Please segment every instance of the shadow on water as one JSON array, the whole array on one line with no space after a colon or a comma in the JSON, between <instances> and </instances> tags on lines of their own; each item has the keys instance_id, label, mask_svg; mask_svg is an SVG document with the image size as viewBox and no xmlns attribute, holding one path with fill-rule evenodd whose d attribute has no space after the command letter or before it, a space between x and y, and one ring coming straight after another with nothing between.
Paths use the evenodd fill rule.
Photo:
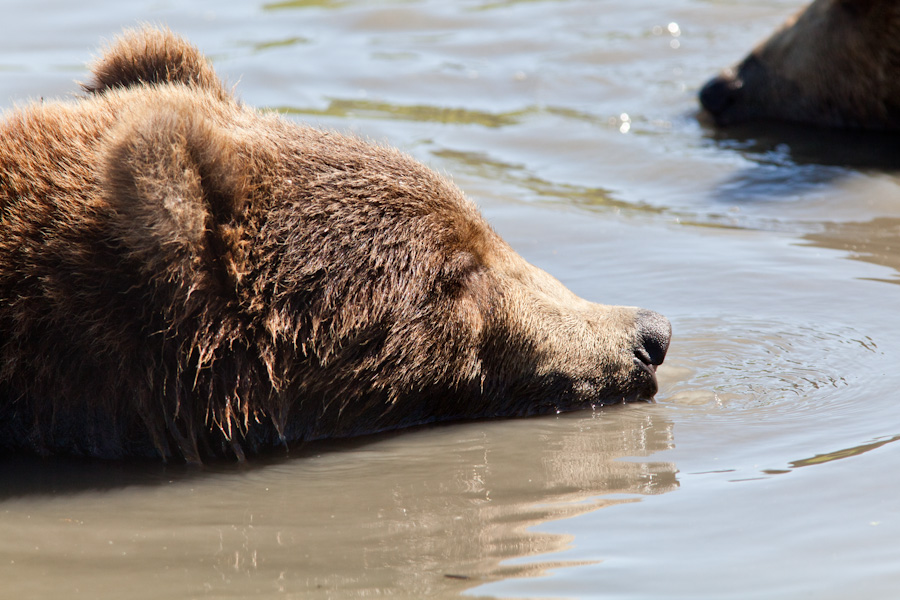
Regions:
<instances>
[{"instance_id":1,"label":"shadow on water","mask_svg":"<svg viewBox=\"0 0 900 600\"><path fill-rule=\"evenodd\" d=\"M287 9L305 9L314 8L330 10L336 10L352 3L347 0L284 0L286 1L272 2L263 4L262 9L268 11L275 11Z\"/></svg>"},{"instance_id":2,"label":"shadow on water","mask_svg":"<svg viewBox=\"0 0 900 600\"><path fill-rule=\"evenodd\" d=\"M718 184L713 195L723 202L749 202L769 199L784 200L855 175L860 171L900 172L900 136L877 132L841 131L780 122L758 122L721 128L711 127L701 115L699 119L704 128L704 136L719 150L738 153L751 164L745 168L737 171Z\"/></svg>"},{"instance_id":3,"label":"shadow on water","mask_svg":"<svg viewBox=\"0 0 900 600\"><path fill-rule=\"evenodd\" d=\"M286 115L296 115L308 117L322 116L344 118L357 118L426 122L457 125L478 125L489 128L497 128L516 124L527 115L536 112L536 108L505 112L492 112L469 109L420 104L416 105L403 105L363 99L353 99L331 98L327 107L323 109L284 106L270 107L270 110Z\"/></svg>"},{"instance_id":4,"label":"shadow on water","mask_svg":"<svg viewBox=\"0 0 900 600\"><path fill-rule=\"evenodd\" d=\"M789 469L769 469L762 471L767 474L783 474L788 473L795 469L803 467L819 465L845 459L859 456L900 440L900 435L896 435L856 446L822 454L818 454L812 457L793 461L789 463Z\"/></svg>"},{"instance_id":5,"label":"shadow on water","mask_svg":"<svg viewBox=\"0 0 900 600\"><path fill-rule=\"evenodd\" d=\"M656 214L667 212L667 209L640 202L628 202L616 199L612 191L598 187L587 187L550 181L536 176L527 167L497 160L485 153L450 150L434 150L433 155L453 165L453 172L469 174L474 177L513 187L518 190L526 190L527 194L518 193L509 197L528 198L535 202L565 202L566 204L588 209L612 209Z\"/></svg>"},{"instance_id":6,"label":"shadow on water","mask_svg":"<svg viewBox=\"0 0 900 600\"><path fill-rule=\"evenodd\" d=\"M302 36L293 36L289 37L268 41L249 44L254 52L261 52L275 48L282 48L311 43L310 39Z\"/></svg>"},{"instance_id":7,"label":"shadow on water","mask_svg":"<svg viewBox=\"0 0 900 600\"><path fill-rule=\"evenodd\" d=\"M843 131L779 122L760 122L716 129L701 114L697 117L704 129L704 136L720 150L737 153L749 162L749 166L738 170L716 185L713 191L713 198L723 203L738 204L751 202L782 201L801 197L806 193L868 174L900 175L900 135L877 132ZM804 245L847 252L848 258L894 269L895 277L877 279L889 283L900 283L900 217L878 217L868 221L807 223L801 238Z\"/></svg>"},{"instance_id":8,"label":"shadow on water","mask_svg":"<svg viewBox=\"0 0 900 600\"><path fill-rule=\"evenodd\" d=\"M891 268L896 272L893 278L877 280L892 283L900 283L900 218L880 217L867 222L824 223L822 231L804 235L805 242L808 246L846 251L851 259Z\"/></svg>"},{"instance_id":9,"label":"shadow on water","mask_svg":"<svg viewBox=\"0 0 900 600\"><path fill-rule=\"evenodd\" d=\"M260 469L325 453L336 454L355 451L402 434L404 432L390 432L342 440L321 440L297 445L289 449L275 449L242 462L219 459L200 465L178 463L172 464L146 459L124 460L100 460L76 457L56 456L0 455L0 501L25 496L50 496L96 491L107 491L136 486L152 487L180 482L200 483L211 477L245 474Z\"/></svg>"}]
</instances>

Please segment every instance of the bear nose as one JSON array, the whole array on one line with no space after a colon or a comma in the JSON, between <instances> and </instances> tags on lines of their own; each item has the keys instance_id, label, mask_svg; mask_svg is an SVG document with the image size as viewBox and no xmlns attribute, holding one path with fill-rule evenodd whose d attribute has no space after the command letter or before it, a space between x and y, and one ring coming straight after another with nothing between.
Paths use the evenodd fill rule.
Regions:
<instances>
[{"instance_id":1,"label":"bear nose","mask_svg":"<svg viewBox=\"0 0 900 600\"><path fill-rule=\"evenodd\" d=\"M742 86L740 80L724 75L720 75L707 82L700 91L699 96L699 100L704 108L715 117L720 117L735 101L738 93Z\"/></svg>"},{"instance_id":2,"label":"bear nose","mask_svg":"<svg viewBox=\"0 0 900 600\"><path fill-rule=\"evenodd\" d=\"M636 312L635 321L637 345L635 354L644 364L656 366L663 363L671 339L672 329L669 320L659 313L645 309L641 309Z\"/></svg>"}]
</instances>

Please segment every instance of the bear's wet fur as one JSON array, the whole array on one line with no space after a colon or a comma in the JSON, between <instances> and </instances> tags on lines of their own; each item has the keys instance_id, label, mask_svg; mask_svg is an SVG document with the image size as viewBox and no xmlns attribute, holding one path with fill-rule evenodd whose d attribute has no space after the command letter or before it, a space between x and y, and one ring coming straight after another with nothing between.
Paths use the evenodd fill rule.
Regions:
<instances>
[{"instance_id":1,"label":"bear's wet fur","mask_svg":"<svg viewBox=\"0 0 900 600\"><path fill-rule=\"evenodd\" d=\"M147 27L126 32L94 63L86 96L69 101L36 103L8 112L0 127L0 447L13 452L61 453L107 458L142 457L197 461L216 456L240 457L298 441L359 435L436 421L540 414L652 397L656 391L655 367L663 361L671 331L667 320L652 311L587 303L512 251L454 185L401 152L333 132L317 130L243 105L225 88L199 50L171 32Z\"/></svg>"},{"instance_id":2,"label":"bear's wet fur","mask_svg":"<svg viewBox=\"0 0 900 600\"><path fill-rule=\"evenodd\" d=\"M700 102L720 127L760 119L788 121L841 129L900 132L900 3L893 0L815 0L756 48L737 66L727 70L707 83L700 92Z\"/></svg>"}]
</instances>

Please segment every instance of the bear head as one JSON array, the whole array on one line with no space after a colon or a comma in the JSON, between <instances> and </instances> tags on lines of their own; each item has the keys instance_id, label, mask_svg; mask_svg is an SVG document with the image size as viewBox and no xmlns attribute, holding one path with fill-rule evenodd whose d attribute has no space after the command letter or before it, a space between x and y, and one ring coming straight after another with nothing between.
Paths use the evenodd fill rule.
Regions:
<instances>
[{"instance_id":1,"label":"bear head","mask_svg":"<svg viewBox=\"0 0 900 600\"><path fill-rule=\"evenodd\" d=\"M313 129L235 101L197 50L168 31L145 28L122 36L96 63L88 97L71 102L32 106L7 116L0 145L0 334L0 445L107 457L151 455L197 461L212 455L239 456L298 441L359 435L437 421L543 414L652 397L657 390L655 371L665 356L671 333L669 321L650 310L594 304L578 298L553 277L523 260L486 223L472 202L447 180L401 152L338 133Z\"/></svg>"}]
</instances>

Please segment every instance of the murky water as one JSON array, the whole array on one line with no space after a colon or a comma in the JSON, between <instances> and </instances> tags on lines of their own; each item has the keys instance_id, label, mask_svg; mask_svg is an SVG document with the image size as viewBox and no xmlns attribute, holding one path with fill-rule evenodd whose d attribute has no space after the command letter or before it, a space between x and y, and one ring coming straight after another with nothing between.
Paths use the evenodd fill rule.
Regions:
<instances>
[{"instance_id":1,"label":"murky water","mask_svg":"<svg viewBox=\"0 0 900 600\"><path fill-rule=\"evenodd\" d=\"M247 103L279 109L294 118L386 141L451 174L518 251L590 300L649 307L670 316L676 331L657 402L565 416L429 428L340 444L311 445L283 459L203 469L30 460L0 460L0 598L315 598L390 597L597 598L896 598L900 593L899 412L900 198L897 144L892 138L814 133L786 128L715 131L695 119L697 88L717 70L733 62L800 5L797 0L463 1L112 2L87 0L7 6L0 27L0 105L70 94L99 40L140 21L167 23L199 44Z\"/></svg>"}]
</instances>

